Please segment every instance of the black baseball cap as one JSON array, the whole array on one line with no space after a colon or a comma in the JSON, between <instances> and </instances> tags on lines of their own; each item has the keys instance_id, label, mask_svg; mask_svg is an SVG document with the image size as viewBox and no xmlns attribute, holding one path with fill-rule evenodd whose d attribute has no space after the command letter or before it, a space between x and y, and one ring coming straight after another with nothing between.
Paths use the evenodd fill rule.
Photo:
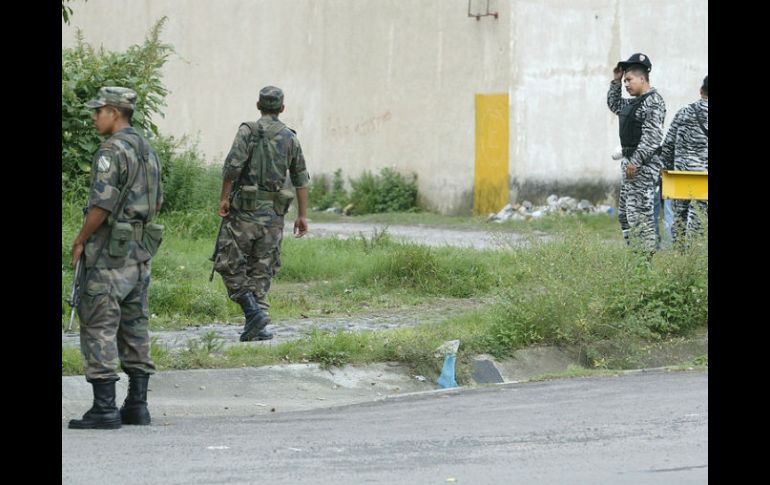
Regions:
<instances>
[{"instance_id":1,"label":"black baseball cap","mask_svg":"<svg viewBox=\"0 0 770 485\"><path fill-rule=\"evenodd\" d=\"M646 67L647 71L651 71L652 64L648 56L644 54L640 53L634 53L628 60L624 61L620 61L618 64L622 69L627 70L630 66L635 64L642 65Z\"/></svg>"}]
</instances>

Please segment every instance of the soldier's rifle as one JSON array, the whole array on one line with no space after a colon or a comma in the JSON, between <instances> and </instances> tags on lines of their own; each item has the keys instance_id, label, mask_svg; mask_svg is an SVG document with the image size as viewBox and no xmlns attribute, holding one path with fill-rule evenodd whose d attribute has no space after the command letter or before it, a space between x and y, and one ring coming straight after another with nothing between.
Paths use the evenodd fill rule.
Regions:
<instances>
[{"instance_id":1,"label":"soldier's rifle","mask_svg":"<svg viewBox=\"0 0 770 485\"><path fill-rule=\"evenodd\" d=\"M85 255L85 251L83 251L80 256L76 264L70 296L67 301L72 309L67 329L67 333L71 332L77 307L80 299L80 282L82 278L82 270L84 263ZM87 208L83 208L84 222L88 212Z\"/></svg>"},{"instance_id":2,"label":"soldier's rifle","mask_svg":"<svg viewBox=\"0 0 770 485\"><path fill-rule=\"evenodd\" d=\"M76 265L72 287L69 299L67 301L72 308L67 330L68 334L71 331L75 316L76 309L79 303L80 297L80 284L84 255L82 252L81 255L76 264Z\"/></svg>"},{"instance_id":3,"label":"soldier's rifle","mask_svg":"<svg viewBox=\"0 0 770 485\"><path fill-rule=\"evenodd\" d=\"M219 248L218 243L223 227L225 221L225 217L222 217L217 237L215 241L215 245L213 253L209 260L214 263L210 274L209 281L213 281L213 278L215 270ZM230 194L229 192L228 199L231 206L234 198L235 193L235 189L231 187Z\"/></svg>"},{"instance_id":4,"label":"soldier's rifle","mask_svg":"<svg viewBox=\"0 0 770 485\"><path fill-rule=\"evenodd\" d=\"M214 275L219 248L218 242L221 235L222 230L225 218L223 217L221 221L217 237L215 241L215 245L213 253L209 260L213 262L212 268L209 279L210 282L213 281L213 277Z\"/></svg>"}]
</instances>

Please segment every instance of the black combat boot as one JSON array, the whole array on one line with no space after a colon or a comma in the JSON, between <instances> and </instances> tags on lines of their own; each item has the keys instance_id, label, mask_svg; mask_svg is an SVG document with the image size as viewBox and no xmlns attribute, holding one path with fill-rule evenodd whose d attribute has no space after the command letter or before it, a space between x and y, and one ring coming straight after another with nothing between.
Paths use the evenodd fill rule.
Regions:
<instances>
[{"instance_id":1,"label":"black combat boot","mask_svg":"<svg viewBox=\"0 0 770 485\"><path fill-rule=\"evenodd\" d=\"M245 322L244 330L240 337L240 341L267 340L274 338L272 334L264 329L271 322L266 313L258 306L254 293L248 292L237 300L243 309L246 321Z\"/></svg>"},{"instance_id":2,"label":"black combat boot","mask_svg":"<svg viewBox=\"0 0 770 485\"><path fill-rule=\"evenodd\" d=\"M135 425L148 425L152 422L147 406L147 395L149 374L138 372L132 372L129 376L129 385L127 395L123 405L120 409L120 415L122 424Z\"/></svg>"},{"instance_id":3,"label":"black combat boot","mask_svg":"<svg viewBox=\"0 0 770 485\"><path fill-rule=\"evenodd\" d=\"M95 380L91 382L93 389L94 399L92 408L88 410L80 420L70 420L68 427L71 429L116 429L121 428L121 418L120 413L115 403L115 381L104 382L104 381Z\"/></svg>"}]
</instances>

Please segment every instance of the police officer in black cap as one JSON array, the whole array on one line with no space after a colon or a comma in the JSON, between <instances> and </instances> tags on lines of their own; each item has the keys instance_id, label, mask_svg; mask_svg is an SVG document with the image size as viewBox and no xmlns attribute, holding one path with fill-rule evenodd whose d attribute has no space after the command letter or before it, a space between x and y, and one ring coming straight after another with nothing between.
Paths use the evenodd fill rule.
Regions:
<instances>
[{"instance_id":1,"label":"police officer in black cap","mask_svg":"<svg viewBox=\"0 0 770 485\"><path fill-rule=\"evenodd\" d=\"M659 175L659 160L655 155L663 140L663 125L666 113L664 100L654 87L651 87L649 74L653 65L648 56L642 53L635 53L628 60L619 62L613 70L614 75L608 91L607 102L609 109L619 116L619 131L623 157L621 161L621 182L618 211L619 220L627 245L634 239L649 258L655 252L657 243L654 215L654 203L655 189ZM631 98L623 98L621 91L621 80L627 91Z\"/></svg>"}]
</instances>

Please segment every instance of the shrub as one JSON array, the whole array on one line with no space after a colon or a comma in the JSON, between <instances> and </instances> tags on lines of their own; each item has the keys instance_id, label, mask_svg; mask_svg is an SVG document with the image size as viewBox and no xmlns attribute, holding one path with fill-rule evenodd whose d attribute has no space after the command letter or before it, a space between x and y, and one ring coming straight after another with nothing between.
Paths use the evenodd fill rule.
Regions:
<instances>
[{"instance_id":1,"label":"shrub","mask_svg":"<svg viewBox=\"0 0 770 485\"><path fill-rule=\"evenodd\" d=\"M158 135L158 129L152 120L152 116L160 114L168 91L162 83L161 70L173 50L172 46L161 42L159 37L167 18L163 16L151 29L142 45L133 45L124 52L111 52L102 48L96 49L84 41L82 33L78 30L76 47L62 50L62 186L74 186L73 190L79 190L88 183L84 180L90 169L90 161L102 138L93 128L91 121L92 110L85 107L84 103L95 96L102 86L125 86L135 90L138 96L132 124L141 133L149 138Z\"/></svg>"},{"instance_id":2,"label":"shrub","mask_svg":"<svg viewBox=\"0 0 770 485\"><path fill-rule=\"evenodd\" d=\"M309 193L309 205L316 210L325 210L332 207L344 208L349 202L349 197L344 188L344 181L342 177L342 170L339 169L334 172L333 178L330 182L326 175L322 174L314 178L310 186Z\"/></svg>"},{"instance_id":3,"label":"shrub","mask_svg":"<svg viewBox=\"0 0 770 485\"><path fill-rule=\"evenodd\" d=\"M416 175L412 174L411 177L406 177L388 167L382 169L379 176L374 175L366 170L358 180L351 180L352 191L350 199L354 206L353 211L357 214L392 212L415 212L417 208L417 190Z\"/></svg>"}]
</instances>

